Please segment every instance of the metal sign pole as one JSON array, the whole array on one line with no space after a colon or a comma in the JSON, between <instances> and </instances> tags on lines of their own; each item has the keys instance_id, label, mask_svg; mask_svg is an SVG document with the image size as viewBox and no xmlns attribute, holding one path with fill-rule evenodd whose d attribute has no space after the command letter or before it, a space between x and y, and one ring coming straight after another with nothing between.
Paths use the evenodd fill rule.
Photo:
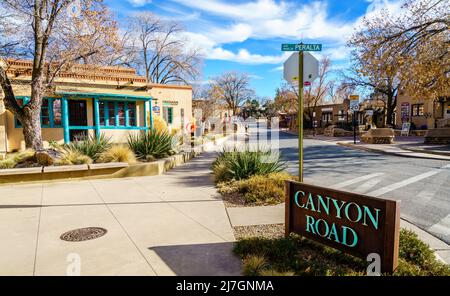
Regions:
<instances>
[{"instance_id":1,"label":"metal sign pole","mask_svg":"<svg viewBox=\"0 0 450 296\"><path fill-rule=\"evenodd\" d=\"M298 78L299 88L299 95L298 118L298 131L299 135L298 137L299 141L298 145L299 151L299 182L303 182L303 111L304 107L303 100L303 58L304 58L303 51L299 51L299 74Z\"/></svg>"},{"instance_id":2,"label":"metal sign pole","mask_svg":"<svg viewBox=\"0 0 450 296\"><path fill-rule=\"evenodd\" d=\"M357 111L353 111L353 129L354 143L356 146L356 121Z\"/></svg>"}]
</instances>

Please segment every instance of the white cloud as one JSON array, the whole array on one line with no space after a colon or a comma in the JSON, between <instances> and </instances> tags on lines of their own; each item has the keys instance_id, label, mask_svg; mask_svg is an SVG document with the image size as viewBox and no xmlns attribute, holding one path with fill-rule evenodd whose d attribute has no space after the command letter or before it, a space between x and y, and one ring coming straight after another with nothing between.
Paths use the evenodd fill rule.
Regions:
<instances>
[{"instance_id":1,"label":"white cloud","mask_svg":"<svg viewBox=\"0 0 450 296\"><path fill-rule=\"evenodd\" d=\"M223 60L232 61L245 64L277 64L283 62L287 57L287 53L276 56L272 55L267 55L251 54L248 50L244 49L240 49L237 53L231 52L233 51L226 50L220 47L217 47L212 49L208 52L206 57L210 59Z\"/></svg>"},{"instance_id":2,"label":"white cloud","mask_svg":"<svg viewBox=\"0 0 450 296\"><path fill-rule=\"evenodd\" d=\"M288 10L288 6L284 1L278 4L272 0L257 0L257 1L239 4L233 3L227 3L223 1L213 0L197 0L193 1L179 0L171 0L185 6L205 11L215 15L227 17L233 19L247 20L264 19L280 17L286 14Z\"/></svg>"},{"instance_id":3,"label":"white cloud","mask_svg":"<svg viewBox=\"0 0 450 296\"><path fill-rule=\"evenodd\" d=\"M265 78L259 75L253 74L251 74L247 76L250 78L256 80L262 80Z\"/></svg>"},{"instance_id":4,"label":"white cloud","mask_svg":"<svg viewBox=\"0 0 450 296\"><path fill-rule=\"evenodd\" d=\"M127 0L132 6L137 7L141 7L147 4L153 3L152 2L152 0Z\"/></svg>"},{"instance_id":5,"label":"white cloud","mask_svg":"<svg viewBox=\"0 0 450 296\"><path fill-rule=\"evenodd\" d=\"M204 26L195 32L189 32L185 34L193 47L200 48L206 59L228 60L248 64L280 64L288 57L288 53L277 55L263 55L251 53L246 49L242 48L236 51L227 50L222 47L224 44L241 43L251 38L263 40L278 38L307 41L312 40L319 40L324 43L324 51L319 56L327 55L333 60L348 60L350 50L344 45L355 29L361 25L364 17L372 17L384 9L395 15L400 9L402 0L371 0L365 14L354 20L340 21L332 18L327 14L327 1L317 1L307 4L300 5L294 2L267 0L256 0L244 3L231 3L224 0L199 0L193 1L171 0L182 5L230 20L228 25L221 23ZM131 1L142 2L146 0L128 0Z\"/></svg>"}]
</instances>

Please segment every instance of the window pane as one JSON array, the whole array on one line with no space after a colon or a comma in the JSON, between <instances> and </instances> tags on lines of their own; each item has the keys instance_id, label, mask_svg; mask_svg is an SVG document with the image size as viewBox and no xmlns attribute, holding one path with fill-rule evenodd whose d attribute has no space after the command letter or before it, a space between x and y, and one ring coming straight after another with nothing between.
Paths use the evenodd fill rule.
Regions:
<instances>
[{"instance_id":1,"label":"window pane","mask_svg":"<svg viewBox=\"0 0 450 296\"><path fill-rule=\"evenodd\" d=\"M125 103L121 102L119 102L118 105L118 115L119 125L121 126L125 126Z\"/></svg>"},{"instance_id":2,"label":"window pane","mask_svg":"<svg viewBox=\"0 0 450 296\"><path fill-rule=\"evenodd\" d=\"M50 120L49 117L42 117L41 119L42 125L47 126L51 125L50 124Z\"/></svg>"},{"instance_id":3,"label":"window pane","mask_svg":"<svg viewBox=\"0 0 450 296\"><path fill-rule=\"evenodd\" d=\"M47 99L43 99L42 102L42 107L48 107L49 105L49 100Z\"/></svg>"},{"instance_id":4,"label":"window pane","mask_svg":"<svg viewBox=\"0 0 450 296\"><path fill-rule=\"evenodd\" d=\"M128 103L128 111L129 125L132 126L136 126L136 104L134 103Z\"/></svg>"},{"instance_id":5,"label":"window pane","mask_svg":"<svg viewBox=\"0 0 450 296\"><path fill-rule=\"evenodd\" d=\"M56 126L60 126L62 123L61 103L61 100L59 99L55 99L53 102L53 124Z\"/></svg>"},{"instance_id":6,"label":"window pane","mask_svg":"<svg viewBox=\"0 0 450 296\"><path fill-rule=\"evenodd\" d=\"M41 111L41 116L44 117L49 117L49 112L48 108L42 108Z\"/></svg>"},{"instance_id":7,"label":"window pane","mask_svg":"<svg viewBox=\"0 0 450 296\"><path fill-rule=\"evenodd\" d=\"M173 109L174 108L170 107L168 109L168 123L171 124L172 124L173 120Z\"/></svg>"},{"instance_id":8,"label":"window pane","mask_svg":"<svg viewBox=\"0 0 450 296\"><path fill-rule=\"evenodd\" d=\"M424 106L422 105L417 106L419 107L418 110L418 115L421 116L424 114Z\"/></svg>"},{"instance_id":9,"label":"window pane","mask_svg":"<svg viewBox=\"0 0 450 296\"><path fill-rule=\"evenodd\" d=\"M99 112L100 126L105 126L105 109L104 111L105 106L105 102L101 101L99 103Z\"/></svg>"},{"instance_id":10,"label":"window pane","mask_svg":"<svg viewBox=\"0 0 450 296\"><path fill-rule=\"evenodd\" d=\"M109 102L107 103L108 109L108 114L109 122L109 126L115 126L115 111L114 102Z\"/></svg>"}]
</instances>

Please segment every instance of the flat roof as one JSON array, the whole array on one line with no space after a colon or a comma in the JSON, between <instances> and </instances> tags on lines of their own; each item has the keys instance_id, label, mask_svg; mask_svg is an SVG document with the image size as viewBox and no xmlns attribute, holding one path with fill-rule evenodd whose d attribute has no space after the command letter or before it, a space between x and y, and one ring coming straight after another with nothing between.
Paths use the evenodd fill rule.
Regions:
<instances>
[{"instance_id":1,"label":"flat roof","mask_svg":"<svg viewBox=\"0 0 450 296\"><path fill-rule=\"evenodd\" d=\"M68 96L85 97L92 97L113 98L123 98L127 99L127 98L139 100L144 100L149 101L153 99L152 97L148 96L149 97L143 96L132 95L124 94L114 94L100 93L80 92L55 92L56 95Z\"/></svg>"}]
</instances>

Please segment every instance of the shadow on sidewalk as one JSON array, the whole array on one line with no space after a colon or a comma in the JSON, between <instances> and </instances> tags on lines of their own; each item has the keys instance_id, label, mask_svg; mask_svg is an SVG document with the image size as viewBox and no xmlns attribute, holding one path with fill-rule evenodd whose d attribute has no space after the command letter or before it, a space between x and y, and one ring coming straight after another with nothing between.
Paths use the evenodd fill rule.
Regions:
<instances>
[{"instance_id":1,"label":"shadow on sidewalk","mask_svg":"<svg viewBox=\"0 0 450 296\"><path fill-rule=\"evenodd\" d=\"M162 246L152 247L148 249L155 251L158 255L176 275L183 276L237 276L241 275L241 259L232 253L233 243L229 242L230 243L217 243L186 245Z\"/></svg>"}]
</instances>

